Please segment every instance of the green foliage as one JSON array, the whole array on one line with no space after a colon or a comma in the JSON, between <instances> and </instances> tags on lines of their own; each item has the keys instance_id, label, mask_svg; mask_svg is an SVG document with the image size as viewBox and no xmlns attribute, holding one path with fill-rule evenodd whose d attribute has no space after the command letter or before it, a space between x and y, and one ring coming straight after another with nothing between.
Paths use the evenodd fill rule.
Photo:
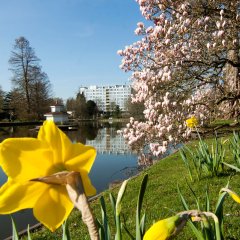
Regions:
<instances>
[{"instance_id":1,"label":"green foliage","mask_svg":"<svg viewBox=\"0 0 240 240\"><path fill-rule=\"evenodd\" d=\"M127 181L124 181L118 193L117 199L115 202L115 199L111 193L109 195L112 208L112 212L114 217L114 229L116 229L115 240L119 240L123 239L122 234L122 228L126 232L129 238L132 239L141 240L145 232L145 213L141 218L141 212L143 201L144 194L146 189L148 177L146 174L143 178L139 191L136 210L136 238L134 238L134 234L131 233L124 221L124 215L121 214L122 206L121 208L122 202L122 200L126 190L127 185ZM105 201L103 197L101 195L100 200L100 204L102 219L97 221L98 227L99 225L99 230L100 240L108 240L112 239L111 235L110 226L108 219Z\"/></svg>"},{"instance_id":2,"label":"green foliage","mask_svg":"<svg viewBox=\"0 0 240 240\"><path fill-rule=\"evenodd\" d=\"M86 103L86 110L89 118L93 118L96 117L96 116L98 112L97 104L93 101L92 100L88 100Z\"/></svg>"},{"instance_id":3,"label":"green foliage","mask_svg":"<svg viewBox=\"0 0 240 240\"><path fill-rule=\"evenodd\" d=\"M234 160L238 168L240 168L240 133L238 133L234 132L233 135L232 139L230 141L230 149L232 150L233 154Z\"/></svg>"},{"instance_id":4,"label":"green foliage","mask_svg":"<svg viewBox=\"0 0 240 240\"><path fill-rule=\"evenodd\" d=\"M66 107L67 111L73 111L73 118L84 119L88 118L87 108L86 99L84 95L85 94L78 92L75 98L68 98L66 102Z\"/></svg>"},{"instance_id":5,"label":"green foliage","mask_svg":"<svg viewBox=\"0 0 240 240\"><path fill-rule=\"evenodd\" d=\"M115 105L113 109L113 113L112 111L113 117L120 118L121 116L121 110L119 105Z\"/></svg>"},{"instance_id":6,"label":"green foliage","mask_svg":"<svg viewBox=\"0 0 240 240\"><path fill-rule=\"evenodd\" d=\"M232 138L230 139L230 143L229 147L231 152L232 152L234 163L234 165L229 163L223 162L224 165L237 172L240 172L240 133L238 133L234 132Z\"/></svg>"},{"instance_id":7,"label":"green foliage","mask_svg":"<svg viewBox=\"0 0 240 240\"><path fill-rule=\"evenodd\" d=\"M199 240L203 239L210 240L219 240L224 239L224 227L223 225L224 221L223 206L227 192L223 191L224 192L220 191L215 208L211 210L210 206L213 206L213 204L210 204L210 197L208 191L206 191L205 198L205 200L203 197L203 201L205 201L205 205L200 202L200 197L198 197L190 186L189 184L188 186L190 190L191 194L195 200L196 207L198 215L197 217L201 216L200 217L200 219L195 221L197 222L201 222L201 224L196 224L194 220L188 222L189 225L193 233L196 237ZM183 206L185 210L189 212L190 208L187 203L187 202L184 197L180 190L179 185L178 188L178 193ZM228 182L226 187L222 189L228 189L229 183L230 182Z\"/></svg>"},{"instance_id":8,"label":"green foliage","mask_svg":"<svg viewBox=\"0 0 240 240\"><path fill-rule=\"evenodd\" d=\"M209 176L213 177L215 176L219 176L219 174L223 173L223 163L225 158L225 154L224 143L222 139L219 140L216 136L214 142L215 143L212 143L210 147L206 142L201 139L200 134L199 136L199 140L198 147L194 150L192 150L186 146L185 146L180 150L180 154L188 171L191 181L193 181L194 177L195 174L198 180L199 180L204 176Z\"/></svg>"},{"instance_id":9,"label":"green foliage","mask_svg":"<svg viewBox=\"0 0 240 240\"><path fill-rule=\"evenodd\" d=\"M225 125L233 124L234 122L234 120L232 119L216 119L212 122L211 122L209 126L214 127Z\"/></svg>"}]
</instances>

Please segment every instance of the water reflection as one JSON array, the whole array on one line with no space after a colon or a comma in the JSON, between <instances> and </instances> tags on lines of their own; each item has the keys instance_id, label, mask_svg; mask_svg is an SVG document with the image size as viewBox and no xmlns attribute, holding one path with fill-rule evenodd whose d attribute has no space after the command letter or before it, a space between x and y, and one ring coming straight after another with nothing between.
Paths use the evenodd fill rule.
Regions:
<instances>
[{"instance_id":1,"label":"water reflection","mask_svg":"<svg viewBox=\"0 0 240 240\"><path fill-rule=\"evenodd\" d=\"M121 136L117 134L117 130L121 129L122 125L121 124L111 125L108 123L100 124L96 122L85 122L87 123L82 123L76 131L68 131L66 133L73 142L80 142L85 144L94 146L97 150L98 154L91 171L90 176L93 184L96 188L98 193L108 188L110 184L121 181L135 174L139 171L137 163L137 158L136 154L131 152L124 140ZM0 140L1 141L9 137L37 137L37 130L32 127L22 127L0 128ZM13 215L14 220L16 220L18 230L20 231L25 228L26 228L29 223L32 225L36 223L32 215L32 211L28 210L25 210ZM0 239L4 239L11 234L11 224L9 216L0 216L1 227L0 228ZM0 182L1 186L6 180L6 177L0 168Z\"/></svg>"},{"instance_id":2,"label":"water reflection","mask_svg":"<svg viewBox=\"0 0 240 240\"><path fill-rule=\"evenodd\" d=\"M139 170L137 162L137 158L136 154L131 152L128 146L121 135L117 134L117 130L121 129L122 125L121 124L113 125L105 124L90 123L81 125L77 132L68 132L68 136L70 137L73 142L81 142L88 145L94 146L97 150L97 157L90 173L90 177L94 186L95 186L98 192L100 192L108 188L111 183L121 181L127 178L136 174Z\"/></svg>"}]
</instances>

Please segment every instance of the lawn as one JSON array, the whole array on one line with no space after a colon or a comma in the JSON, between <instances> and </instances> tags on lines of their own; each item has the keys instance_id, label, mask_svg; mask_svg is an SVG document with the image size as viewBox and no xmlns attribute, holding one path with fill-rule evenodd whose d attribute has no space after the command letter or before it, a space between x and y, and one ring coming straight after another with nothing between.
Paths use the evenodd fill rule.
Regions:
<instances>
[{"instance_id":1,"label":"lawn","mask_svg":"<svg viewBox=\"0 0 240 240\"><path fill-rule=\"evenodd\" d=\"M213 212L217 201L220 189L225 187L230 177L228 172L217 177L204 177L199 181L196 180L191 183L188 173L180 156L179 152L177 152L157 162L152 166L142 172L137 176L133 178L128 182L127 189L124 196L122 204L122 210L126 225L134 236L135 230L135 212L139 188L144 175L148 174L149 178L143 204L143 209L146 213L146 228L148 229L155 221L172 216L184 210L177 191L177 183L191 209L197 209L194 198L187 184L189 184L198 197L202 207L204 207L205 201L205 193L207 188L210 196L210 210ZM224 227L225 239L239 239L240 233L239 221L240 219L240 205L235 202L228 196L224 204ZM86 239L90 239L88 235L86 227L82 223L80 213L75 209L68 220L71 238L77 240ZM53 239L62 239L62 230L60 229L54 233L42 227L32 232L32 239L38 239L42 240ZM231 176L229 188L240 194L240 175L235 173ZM182 232L175 239L196 239L192 233L190 227L186 226ZM109 190L102 193L107 205L107 212L109 217L109 221L113 223L113 216L109 198ZM99 198L91 202L91 206L95 215L100 219L101 217ZM226 161L232 163L232 157L228 142L225 145L226 153ZM199 142L194 141L188 144L193 150ZM116 198L119 187L118 185L116 188L111 190L112 193ZM123 229L123 239L130 239ZM114 229L111 229L112 236L114 236ZM209 138L208 143L211 143L213 140ZM25 236L23 239L27 239Z\"/></svg>"}]
</instances>

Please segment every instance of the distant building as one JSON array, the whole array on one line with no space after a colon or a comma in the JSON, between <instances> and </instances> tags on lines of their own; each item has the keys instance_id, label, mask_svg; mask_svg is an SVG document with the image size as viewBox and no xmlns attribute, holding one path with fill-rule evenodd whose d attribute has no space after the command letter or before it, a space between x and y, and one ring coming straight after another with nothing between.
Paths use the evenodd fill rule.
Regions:
<instances>
[{"instance_id":1,"label":"distant building","mask_svg":"<svg viewBox=\"0 0 240 240\"><path fill-rule=\"evenodd\" d=\"M56 123L67 123L68 121L68 115L63 105L52 105L54 106L50 106L51 110L52 111L43 115L46 117L46 120L51 120L55 122Z\"/></svg>"},{"instance_id":2,"label":"distant building","mask_svg":"<svg viewBox=\"0 0 240 240\"><path fill-rule=\"evenodd\" d=\"M84 95L87 101L90 100L94 101L97 105L100 111L102 111L107 112L112 111L112 106L114 105L118 105L122 111L126 111L126 103L129 98L131 94L131 86L127 85L104 86L97 86L93 85L95 86L85 87L81 87L80 89L80 93Z\"/></svg>"}]
</instances>

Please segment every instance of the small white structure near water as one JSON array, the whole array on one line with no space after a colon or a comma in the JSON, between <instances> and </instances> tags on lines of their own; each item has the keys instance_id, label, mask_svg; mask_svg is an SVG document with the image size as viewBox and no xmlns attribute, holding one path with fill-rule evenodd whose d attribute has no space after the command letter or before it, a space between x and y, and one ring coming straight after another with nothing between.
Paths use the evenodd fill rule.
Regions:
<instances>
[{"instance_id":1,"label":"small white structure near water","mask_svg":"<svg viewBox=\"0 0 240 240\"><path fill-rule=\"evenodd\" d=\"M44 115L46 118L46 120L51 120L55 122L56 123L62 123L60 124L67 123L68 121L68 114L65 109L64 106L59 104L60 105L56 105L50 106L51 110L51 112L49 113L44 114Z\"/></svg>"}]
</instances>

